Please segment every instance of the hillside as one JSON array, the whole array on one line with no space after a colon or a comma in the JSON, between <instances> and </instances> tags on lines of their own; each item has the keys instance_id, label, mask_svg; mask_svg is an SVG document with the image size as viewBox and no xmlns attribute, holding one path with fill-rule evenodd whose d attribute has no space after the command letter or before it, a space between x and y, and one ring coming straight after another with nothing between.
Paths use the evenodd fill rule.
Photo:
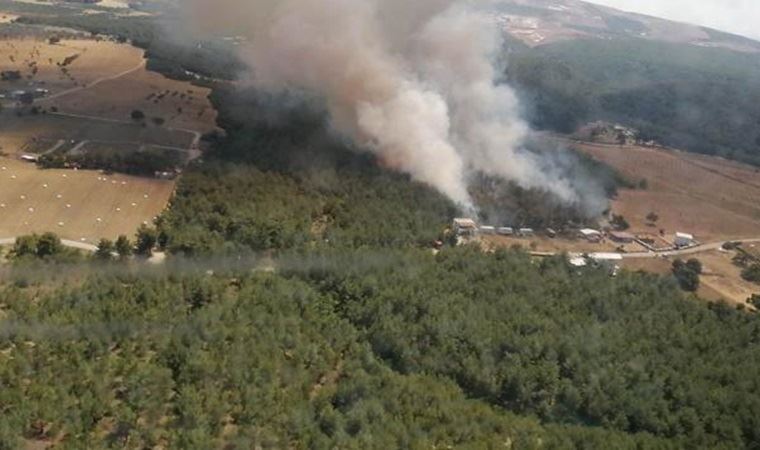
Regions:
<instances>
[{"instance_id":1,"label":"hillside","mask_svg":"<svg viewBox=\"0 0 760 450\"><path fill-rule=\"evenodd\" d=\"M536 128L571 133L584 124L598 120L621 123L639 130L641 139L704 154L721 156L760 166L760 112L756 106L760 100L760 42L706 28L623 12L575 0L546 0L540 1L500 0L481 5L503 29L507 38L507 80L517 88L523 101L526 116Z\"/></svg>"},{"instance_id":2,"label":"hillside","mask_svg":"<svg viewBox=\"0 0 760 450\"><path fill-rule=\"evenodd\" d=\"M750 39L690 24L674 22L654 17L620 11L615 9L578 0L492 0L481 5L508 34L532 47L576 39L597 39L604 40L626 38L640 38L651 41L684 44L706 48L719 48L736 51L752 53L760 53L760 43Z\"/></svg>"},{"instance_id":3,"label":"hillside","mask_svg":"<svg viewBox=\"0 0 760 450\"><path fill-rule=\"evenodd\" d=\"M148 67L207 86L220 131L203 135L204 152L181 173L166 210L131 236L100 242L97 253L88 256L65 248L55 235L24 236L0 253L0 449L138 448L167 449L606 449L759 448L760 434L760 316L745 303L708 302L682 290L674 276L623 270L614 277L606 267L576 267L563 255L538 259L525 251L531 240L488 253L476 245L457 245L447 226L462 212L439 191L396 171L332 133L322 108L297 96L267 94L226 81L240 64L228 47L200 44L186 46L164 40L151 16L112 17L116 13L78 14L87 4L18 5L24 27L67 26L129 39L147 49ZM723 122L705 126L728 110L722 93L736 82L737 118L751 118L751 97L744 98L756 67L752 52L698 46L688 40L666 44L627 32L615 34L608 28L534 46L511 39L509 75L530 107L526 112L537 127L569 131L588 120L608 117L663 133L656 138L698 143L711 132L723 151L738 159L753 156L745 138L730 140ZM476 196L489 220L508 220L540 230L572 223L576 231L588 217L537 188L528 190L484 177ZM573 179L607 178L606 193L624 200L631 192L657 197L673 171L639 182L639 167L659 167L661 159L609 161L618 171L579 153ZM98 174L86 192L107 202L125 201L121 185L112 174ZM722 176L708 165L701 196L720 203ZM547 18L566 12L554 3L513 2L511 6ZM726 208L754 206L751 190L735 185ZM677 95L662 102L654 86L668 82ZM688 99L699 114L665 114ZM55 192L56 185L34 183L35 192ZM64 179L65 172L27 170ZM117 213L135 217L132 204ZM141 203L156 194L139 191ZM0 0L9 9L18 2ZM695 84L683 92L685 79Z\"/></svg>"}]
</instances>

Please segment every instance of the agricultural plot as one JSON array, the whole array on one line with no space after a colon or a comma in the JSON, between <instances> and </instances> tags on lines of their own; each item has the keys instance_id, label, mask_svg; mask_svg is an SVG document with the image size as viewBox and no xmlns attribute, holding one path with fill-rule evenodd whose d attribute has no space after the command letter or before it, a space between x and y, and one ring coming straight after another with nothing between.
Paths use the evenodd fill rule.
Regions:
<instances>
[{"instance_id":1,"label":"agricultural plot","mask_svg":"<svg viewBox=\"0 0 760 450\"><path fill-rule=\"evenodd\" d=\"M718 159L674 151L629 146L625 147L590 144L581 144L579 149L597 159L614 167L631 180L647 180L647 189L622 190L613 203L613 212L623 215L630 224L634 233L657 232L662 229L668 234L681 231L693 234L702 242L713 242L723 240L760 237L760 172L756 168ZM652 211L659 217L654 223L646 218Z\"/></svg>"},{"instance_id":2,"label":"agricultural plot","mask_svg":"<svg viewBox=\"0 0 760 450\"><path fill-rule=\"evenodd\" d=\"M42 39L38 36L0 40L0 71L8 73L18 72L19 78L6 78L0 84L0 90L11 92L17 90L36 88L49 90L51 99L74 89L79 89L106 79L134 70L139 70L143 63L143 51L134 47L106 40L84 39L68 39L57 42L49 41L56 35L52 34L48 39Z\"/></svg>"},{"instance_id":3,"label":"agricultural plot","mask_svg":"<svg viewBox=\"0 0 760 450\"><path fill-rule=\"evenodd\" d=\"M132 236L141 223L150 223L167 205L175 186L174 181L116 175L106 175L93 171L53 170L41 170L30 164L7 158L0 158L0 238L9 238L36 232L54 231L63 238L94 244L101 238L115 238L121 234Z\"/></svg>"},{"instance_id":4,"label":"agricultural plot","mask_svg":"<svg viewBox=\"0 0 760 450\"><path fill-rule=\"evenodd\" d=\"M208 99L211 90L169 79L159 74L143 69L129 73L117 79L104 81L90 88L72 93L62 98L44 101L47 105L69 113L95 116L118 120L128 120L133 111L138 110L144 113L147 121L161 120L166 127L190 129L203 133L216 129L216 112Z\"/></svg>"},{"instance_id":5,"label":"agricultural plot","mask_svg":"<svg viewBox=\"0 0 760 450\"><path fill-rule=\"evenodd\" d=\"M77 117L51 113L43 114L18 116L12 111L0 112L0 146L6 154L11 155L23 153L44 153L45 149L53 146L55 142L62 140L75 143L88 141L103 144L110 144L117 148L125 144L133 146L144 145L152 145L183 149L190 148L195 138L192 132L133 122L104 121L95 118Z\"/></svg>"}]
</instances>

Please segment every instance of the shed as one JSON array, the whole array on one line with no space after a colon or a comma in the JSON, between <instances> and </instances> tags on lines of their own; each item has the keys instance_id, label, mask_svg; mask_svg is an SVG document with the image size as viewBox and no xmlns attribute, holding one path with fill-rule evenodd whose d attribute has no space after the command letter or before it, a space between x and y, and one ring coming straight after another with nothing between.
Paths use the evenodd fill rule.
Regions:
<instances>
[{"instance_id":1,"label":"shed","mask_svg":"<svg viewBox=\"0 0 760 450\"><path fill-rule=\"evenodd\" d=\"M687 233L677 232L675 236L674 244L678 247L687 247L695 244L695 239L693 235Z\"/></svg>"},{"instance_id":2,"label":"shed","mask_svg":"<svg viewBox=\"0 0 760 450\"><path fill-rule=\"evenodd\" d=\"M496 228L492 226L481 226L480 229L481 234L492 235L496 234Z\"/></svg>"},{"instance_id":3,"label":"shed","mask_svg":"<svg viewBox=\"0 0 760 450\"><path fill-rule=\"evenodd\" d=\"M636 238L633 234L625 232L614 231L609 233L610 239L615 242L620 243L626 244L633 243Z\"/></svg>"},{"instance_id":4,"label":"shed","mask_svg":"<svg viewBox=\"0 0 760 450\"><path fill-rule=\"evenodd\" d=\"M603 236L601 232L597 230L588 228L579 230L579 236L584 239L588 240L590 242L599 242L602 240Z\"/></svg>"},{"instance_id":5,"label":"shed","mask_svg":"<svg viewBox=\"0 0 760 450\"><path fill-rule=\"evenodd\" d=\"M472 219L468 218L456 218L453 222L453 229L455 233L459 236L472 236L476 234L478 230L478 226L476 222Z\"/></svg>"}]
</instances>

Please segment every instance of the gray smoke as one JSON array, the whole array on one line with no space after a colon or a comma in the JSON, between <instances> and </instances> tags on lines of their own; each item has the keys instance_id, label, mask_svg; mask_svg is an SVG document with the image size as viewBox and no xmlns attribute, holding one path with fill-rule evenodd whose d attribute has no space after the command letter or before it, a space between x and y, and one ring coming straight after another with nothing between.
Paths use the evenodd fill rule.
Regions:
<instances>
[{"instance_id":1,"label":"gray smoke","mask_svg":"<svg viewBox=\"0 0 760 450\"><path fill-rule=\"evenodd\" d=\"M502 34L493 21L469 8L467 1L429 0L189 0L188 12L194 15L197 25L217 34L226 30L243 31L248 39L240 52L252 69L251 81L257 88L272 91L303 90L319 94L326 103L334 129L375 154L387 165L432 186L465 207L473 207L467 187L471 174L481 172L516 182L522 187L547 189L569 203L581 200L570 183L537 156L522 147L529 130L519 115L518 102L513 90L498 81L504 69L498 62L502 47Z\"/></svg>"}]
</instances>

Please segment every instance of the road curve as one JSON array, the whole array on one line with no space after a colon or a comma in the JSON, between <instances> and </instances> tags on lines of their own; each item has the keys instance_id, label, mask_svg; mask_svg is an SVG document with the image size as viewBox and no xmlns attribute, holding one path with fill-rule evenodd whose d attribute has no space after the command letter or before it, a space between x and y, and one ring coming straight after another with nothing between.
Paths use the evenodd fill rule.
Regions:
<instances>
[{"instance_id":1,"label":"road curve","mask_svg":"<svg viewBox=\"0 0 760 450\"><path fill-rule=\"evenodd\" d=\"M97 251L98 247L94 245L75 241L62 239L61 244L66 247L85 251L93 253ZM17 238L0 238L0 246L9 246L15 244Z\"/></svg>"}]
</instances>

